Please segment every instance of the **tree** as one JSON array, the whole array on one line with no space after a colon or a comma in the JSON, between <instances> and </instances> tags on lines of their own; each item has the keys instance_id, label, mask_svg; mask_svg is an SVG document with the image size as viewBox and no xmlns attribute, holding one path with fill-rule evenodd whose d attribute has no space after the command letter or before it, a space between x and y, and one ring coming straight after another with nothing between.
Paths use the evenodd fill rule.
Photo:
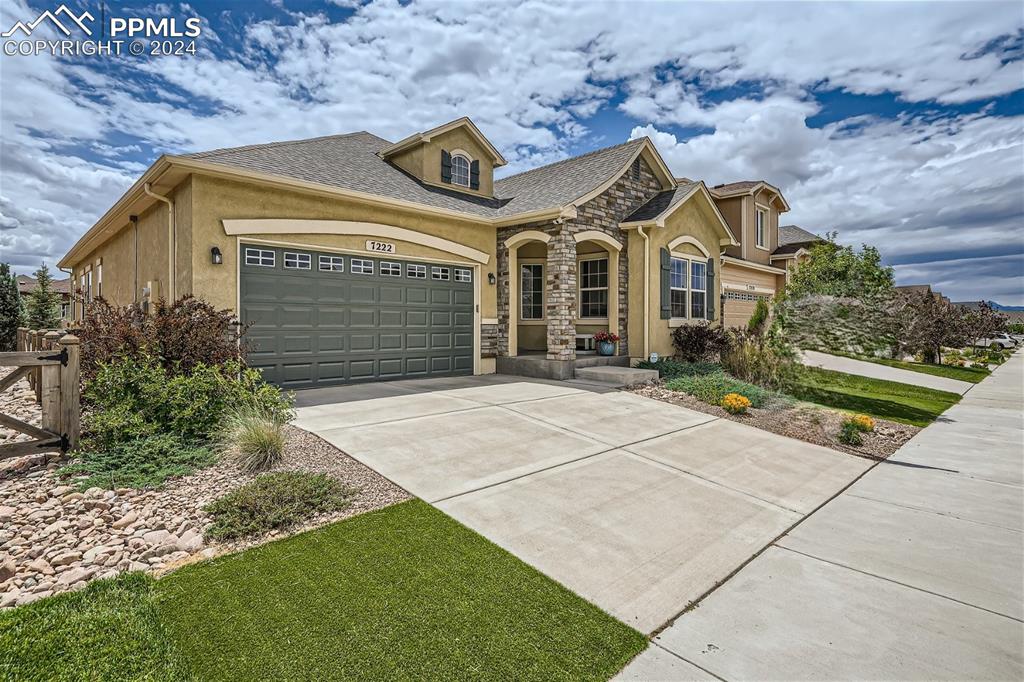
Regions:
<instances>
[{"instance_id":1,"label":"tree","mask_svg":"<svg viewBox=\"0 0 1024 682\"><path fill-rule=\"evenodd\" d=\"M960 348L971 343L976 336L975 324L980 320L969 309L954 305L929 292L908 292L894 296L889 310L895 329L896 349L899 354L905 351L922 354L925 362L941 364L941 350L943 346Z\"/></svg>"},{"instance_id":2,"label":"tree","mask_svg":"<svg viewBox=\"0 0 1024 682\"><path fill-rule=\"evenodd\" d=\"M26 306L28 318L28 326L33 329L52 329L58 327L60 320L60 295L53 290L53 280L46 265L44 264L33 274L36 280L36 287L28 294Z\"/></svg>"},{"instance_id":3,"label":"tree","mask_svg":"<svg viewBox=\"0 0 1024 682\"><path fill-rule=\"evenodd\" d=\"M16 277L11 271L9 264L0 262L0 352L16 351L16 340L17 328L25 324L25 309L18 290Z\"/></svg>"},{"instance_id":4,"label":"tree","mask_svg":"<svg viewBox=\"0 0 1024 682\"><path fill-rule=\"evenodd\" d=\"M837 232L826 234L827 239L810 247L810 257L794 269L786 289L786 297L799 298L810 295L820 295L842 298L872 299L887 294L893 289L894 280L892 268L882 266L880 254L875 247L864 245L859 253L851 247L838 245L835 240Z\"/></svg>"},{"instance_id":5,"label":"tree","mask_svg":"<svg viewBox=\"0 0 1024 682\"><path fill-rule=\"evenodd\" d=\"M987 302L981 301L976 308L966 308L967 322L972 334L977 338L990 338L997 333L1007 331L1007 317L995 309Z\"/></svg>"}]
</instances>

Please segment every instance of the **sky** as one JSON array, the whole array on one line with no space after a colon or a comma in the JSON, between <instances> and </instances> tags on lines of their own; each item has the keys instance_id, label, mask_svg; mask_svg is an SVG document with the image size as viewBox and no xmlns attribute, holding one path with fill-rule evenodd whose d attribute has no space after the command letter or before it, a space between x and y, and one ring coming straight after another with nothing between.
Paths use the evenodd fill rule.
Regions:
<instances>
[{"instance_id":1,"label":"sky","mask_svg":"<svg viewBox=\"0 0 1024 682\"><path fill-rule=\"evenodd\" d=\"M727 3L665 2L413 2L341 0L195 0L189 3L105 3L107 16L202 18L196 55L157 57L68 57L0 55L0 258L22 274L56 262L159 155L366 130L393 141L468 114L509 161L505 175L645 135L651 138L677 176L704 179L709 184L761 178L781 188L793 210L780 219L820 234L835 231L841 244L875 244L902 284L928 283L954 300L994 300L1006 305L1024 305L1024 2ZM5 0L0 5L0 32L60 4ZM99 15L99 3L70 3L69 8Z\"/></svg>"}]
</instances>

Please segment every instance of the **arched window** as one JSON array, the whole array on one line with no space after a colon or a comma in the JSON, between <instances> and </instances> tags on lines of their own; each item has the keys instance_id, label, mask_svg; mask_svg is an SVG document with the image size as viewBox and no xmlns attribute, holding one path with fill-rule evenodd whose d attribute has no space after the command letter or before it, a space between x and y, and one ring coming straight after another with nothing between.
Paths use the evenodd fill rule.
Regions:
<instances>
[{"instance_id":1,"label":"arched window","mask_svg":"<svg viewBox=\"0 0 1024 682\"><path fill-rule=\"evenodd\" d=\"M470 184L470 162L466 157L457 154L452 156L452 182L455 184L468 187Z\"/></svg>"}]
</instances>

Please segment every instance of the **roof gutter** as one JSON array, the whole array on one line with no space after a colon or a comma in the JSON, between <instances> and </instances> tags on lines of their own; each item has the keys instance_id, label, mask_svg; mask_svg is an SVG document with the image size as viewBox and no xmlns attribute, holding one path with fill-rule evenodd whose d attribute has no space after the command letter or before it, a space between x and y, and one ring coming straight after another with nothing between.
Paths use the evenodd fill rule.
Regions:
<instances>
[{"instance_id":1,"label":"roof gutter","mask_svg":"<svg viewBox=\"0 0 1024 682\"><path fill-rule=\"evenodd\" d=\"M154 193L151 189L151 184L148 182L144 184L143 189L145 194L157 200L164 202L168 207L168 293L167 300L172 303L175 299L175 273L174 271L176 247L175 242L175 206L173 201L165 196Z\"/></svg>"}]
</instances>

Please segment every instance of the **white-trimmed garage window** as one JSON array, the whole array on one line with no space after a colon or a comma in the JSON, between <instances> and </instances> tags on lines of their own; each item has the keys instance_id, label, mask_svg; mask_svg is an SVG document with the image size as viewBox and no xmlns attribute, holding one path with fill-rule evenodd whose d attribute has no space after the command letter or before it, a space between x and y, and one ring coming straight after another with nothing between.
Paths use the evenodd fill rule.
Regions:
<instances>
[{"instance_id":1,"label":"white-trimmed garage window","mask_svg":"<svg viewBox=\"0 0 1024 682\"><path fill-rule=\"evenodd\" d=\"M275 252L272 250L266 250L254 248L245 248L245 265L268 267L275 267Z\"/></svg>"},{"instance_id":2,"label":"white-trimmed garage window","mask_svg":"<svg viewBox=\"0 0 1024 682\"><path fill-rule=\"evenodd\" d=\"M691 301L690 308L691 317L695 319L704 319L706 315L706 270L707 264L703 262L691 261L690 294Z\"/></svg>"},{"instance_id":3,"label":"white-trimmed garage window","mask_svg":"<svg viewBox=\"0 0 1024 682\"><path fill-rule=\"evenodd\" d=\"M417 279L426 279L427 273L427 269L425 265L413 264L407 264L407 277Z\"/></svg>"},{"instance_id":4,"label":"white-trimmed garage window","mask_svg":"<svg viewBox=\"0 0 1024 682\"><path fill-rule=\"evenodd\" d=\"M436 266L431 268L431 278L435 280L441 280L446 281L450 280L450 269L446 267L438 267Z\"/></svg>"},{"instance_id":5,"label":"white-trimmed garage window","mask_svg":"<svg viewBox=\"0 0 1024 682\"><path fill-rule=\"evenodd\" d=\"M367 274L372 275L374 272L374 262L370 260L358 259L354 258L350 260L351 273L356 274Z\"/></svg>"},{"instance_id":6,"label":"white-trimmed garage window","mask_svg":"<svg viewBox=\"0 0 1024 682\"><path fill-rule=\"evenodd\" d=\"M687 318L687 267L688 261L680 258L671 258L670 286L670 290L671 318Z\"/></svg>"},{"instance_id":7,"label":"white-trimmed garage window","mask_svg":"<svg viewBox=\"0 0 1024 682\"><path fill-rule=\"evenodd\" d=\"M380 274L383 276L396 277L400 277L402 273L401 263L382 261L380 264Z\"/></svg>"},{"instance_id":8,"label":"white-trimmed garage window","mask_svg":"<svg viewBox=\"0 0 1024 682\"><path fill-rule=\"evenodd\" d=\"M344 258L339 256L335 256L319 255L319 270L323 271L344 272Z\"/></svg>"},{"instance_id":9,"label":"white-trimmed garage window","mask_svg":"<svg viewBox=\"0 0 1024 682\"><path fill-rule=\"evenodd\" d=\"M472 275L471 270L460 268L455 268L455 282L472 282Z\"/></svg>"},{"instance_id":10,"label":"white-trimmed garage window","mask_svg":"<svg viewBox=\"0 0 1024 682\"><path fill-rule=\"evenodd\" d=\"M284 252L283 263L285 269L294 269L311 270L311 256L308 254L289 252Z\"/></svg>"}]
</instances>

